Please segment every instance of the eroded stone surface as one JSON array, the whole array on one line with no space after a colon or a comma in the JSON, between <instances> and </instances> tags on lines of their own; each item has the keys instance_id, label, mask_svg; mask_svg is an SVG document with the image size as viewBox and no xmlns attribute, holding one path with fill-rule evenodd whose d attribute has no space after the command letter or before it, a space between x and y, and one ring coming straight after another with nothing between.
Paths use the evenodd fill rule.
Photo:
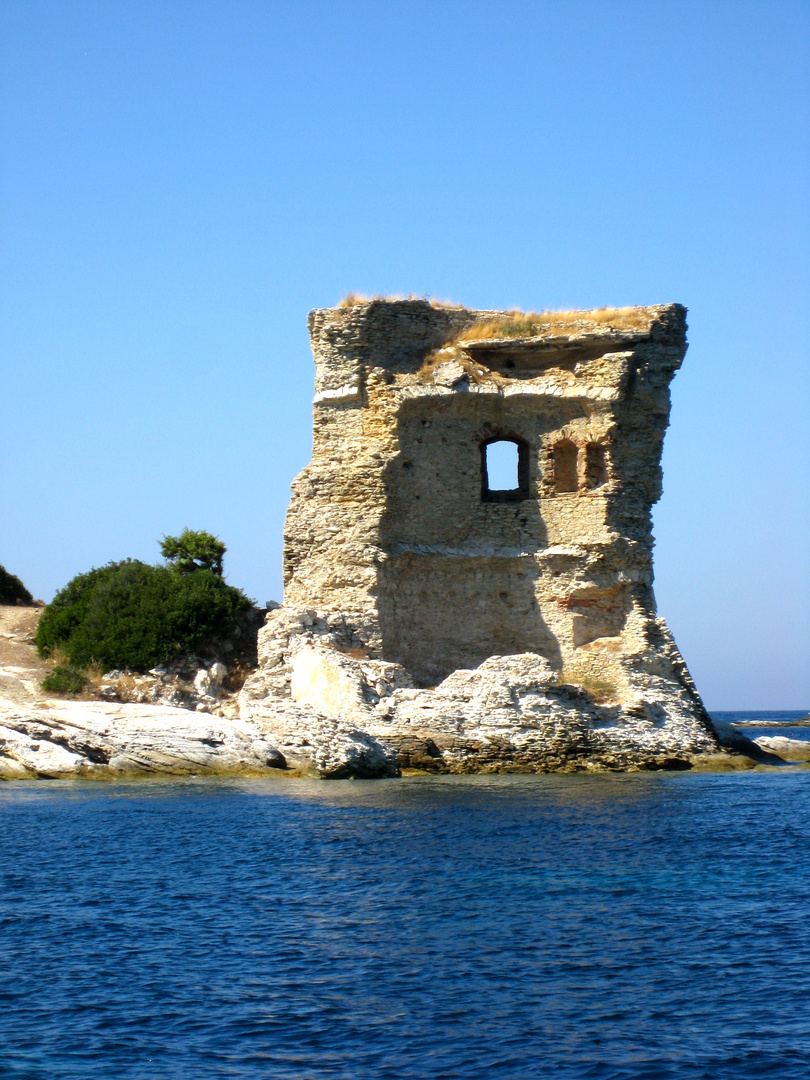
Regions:
<instances>
[{"instance_id":1,"label":"eroded stone surface","mask_svg":"<svg viewBox=\"0 0 810 1080\"><path fill-rule=\"evenodd\" d=\"M169 706L117 704L99 702L52 700L26 706L0 698L0 779L80 777L95 778L156 773L173 775L261 773L286 767L283 756L270 744L259 727L246 720L228 720Z\"/></svg>"},{"instance_id":2,"label":"eroded stone surface","mask_svg":"<svg viewBox=\"0 0 810 1080\"><path fill-rule=\"evenodd\" d=\"M224 664L214 662L202 667L198 660L138 677L110 671L105 686L113 693L107 700L68 700L45 695L40 682L49 669L36 655L33 637L39 612L0 607L0 780L73 777L98 779L155 774L181 775L198 774L255 775L281 770L334 778L392 776L399 773L396 752L350 721L328 718L297 707L287 696L270 709L243 700L241 717L235 696L221 689L227 673ZM388 665L378 663L377 682L382 692L398 684ZM180 707L160 699L176 693L182 703ZM258 697L266 691L257 672ZM379 681L387 675L391 683Z\"/></svg>"},{"instance_id":3,"label":"eroded stone surface","mask_svg":"<svg viewBox=\"0 0 810 1080\"><path fill-rule=\"evenodd\" d=\"M447 770L657 767L718 751L717 735L653 599L651 508L661 491L660 454L669 415L669 384L685 353L685 308L675 305L627 310L615 319L584 311L563 319L439 308L422 301L374 301L348 308L312 311L309 324L316 367L313 458L296 480L285 526L285 604L269 614L259 640L259 666L240 694L240 712L272 725L271 715L284 716L285 737L323 723L349 724L398 754L400 765ZM505 488L490 483L490 447L497 441L514 449L514 480Z\"/></svg>"},{"instance_id":4,"label":"eroded stone surface","mask_svg":"<svg viewBox=\"0 0 810 1080\"><path fill-rule=\"evenodd\" d=\"M334 630L335 614L281 609L270 616L260 639L264 662L248 679L240 695L240 713L259 723L285 755L294 757L299 768L314 752L329 723L350 723L397 753L400 767L452 772L499 770L545 771L550 769L663 767L687 764L692 756L716 752L717 740L695 709L694 693L687 687L672 686L671 662L662 646L654 654L633 695L620 702L599 704L580 686L563 683L550 661L536 653L491 657L476 669L455 671L434 688L416 688L402 666L348 654Z\"/></svg>"},{"instance_id":5,"label":"eroded stone surface","mask_svg":"<svg viewBox=\"0 0 810 1080\"><path fill-rule=\"evenodd\" d=\"M810 741L792 739L784 736L762 736L753 741L764 751L777 756L783 760L790 761L810 761Z\"/></svg>"}]
</instances>

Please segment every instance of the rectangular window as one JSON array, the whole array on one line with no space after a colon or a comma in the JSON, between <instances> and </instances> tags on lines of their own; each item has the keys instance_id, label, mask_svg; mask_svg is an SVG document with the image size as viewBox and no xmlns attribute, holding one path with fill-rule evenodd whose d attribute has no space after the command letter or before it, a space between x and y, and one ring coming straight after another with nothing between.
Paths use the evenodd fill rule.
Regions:
<instances>
[{"instance_id":1,"label":"rectangular window","mask_svg":"<svg viewBox=\"0 0 810 1080\"><path fill-rule=\"evenodd\" d=\"M528 445L522 440L505 438L499 439L489 439L481 445L482 500L490 502L511 502L520 501L529 497Z\"/></svg>"}]
</instances>

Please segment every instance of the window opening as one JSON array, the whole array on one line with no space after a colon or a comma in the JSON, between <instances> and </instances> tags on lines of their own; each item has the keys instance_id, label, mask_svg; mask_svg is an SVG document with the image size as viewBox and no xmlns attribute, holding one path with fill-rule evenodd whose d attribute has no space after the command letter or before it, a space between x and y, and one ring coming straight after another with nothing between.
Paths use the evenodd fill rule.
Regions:
<instances>
[{"instance_id":1,"label":"window opening","mask_svg":"<svg viewBox=\"0 0 810 1080\"><path fill-rule=\"evenodd\" d=\"M559 493L577 492L578 487L577 456L577 446L569 440L563 440L554 446L554 472L555 490Z\"/></svg>"},{"instance_id":2,"label":"window opening","mask_svg":"<svg viewBox=\"0 0 810 1080\"><path fill-rule=\"evenodd\" d=\"M513 439L491 439L481 444L482 500L494 502L512 502L528 498L529 492L528 444L521 440Z\"/></svg>"},{"instance_id":3,"label":"window opening","mask_svg":"<svg viewBox=\"0 0 810 1080\"><path fill-rule=\"evenodd\" d=\"M593 489L606 485L608 479L607 458L605 447L598 443L589 443L586 448L586 482L588 488Z\"/></svg>"}]
</instances>

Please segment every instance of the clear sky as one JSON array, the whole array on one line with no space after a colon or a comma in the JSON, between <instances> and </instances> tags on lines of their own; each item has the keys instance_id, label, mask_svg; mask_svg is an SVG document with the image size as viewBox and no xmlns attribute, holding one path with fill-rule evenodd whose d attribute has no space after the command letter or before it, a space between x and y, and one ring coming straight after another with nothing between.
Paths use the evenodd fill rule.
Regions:
<instances>
[{"instance_id":1,"label":"clear sky","mask_svg":"<svg viewBox=\"0 0 810 1080\"><path fill-rule=\"evenodd\" d=\"M655 510L657 598L710 709L810 708L810 183L810 3L791 0L466 2L280 3L239 0L4 1L0 10L0 359L0 562L46 601L76 573L127 556L158 562L158 540L187 526L215 532L227 543L226 576L261 602L281 596L281 530L292 477L309 460L313 368L305 329L308 309L333 305L346 292L428 294L478 307L544 309L679 302L689 306L690 350L674 383L672 421L664 451L664 497Z\"/></svg>"}]
</instances>

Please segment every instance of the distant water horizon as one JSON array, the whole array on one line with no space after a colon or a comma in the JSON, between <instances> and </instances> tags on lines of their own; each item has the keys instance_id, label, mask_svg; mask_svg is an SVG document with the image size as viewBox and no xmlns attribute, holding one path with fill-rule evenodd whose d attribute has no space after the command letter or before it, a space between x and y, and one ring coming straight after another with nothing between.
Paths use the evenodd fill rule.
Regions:
<instances>
[{"instance_id":1,"label":"distant water horizon","mask_svg":"<svg viewBox=\"0 0 810 1080\"><path fill-rule=\"evenodd\" d=\"M769 722L775 722L788 724L798 719L809 717L810 709L803 710L709 710L709 714L730 722L747 722L759 719ZM731 719L736 717L736 721Z\"/></svg>"},{"instance_id":2,"label":"distant water horizon","mask_svg":"<svg viewBox=\"0 0 810 1080\"><path fill-rule=\"evenodd\" d=\"M803 1080L810 1074L810 920L810 770L788 769L768 772L426 777L371 781L165 779L135 782L25 781L0 785L0 939L4 977L0 982L0 1076L14 1080L509 1080L528 1078L619 1080L743 1080L764 1075Z\"/></svg>"},{"instance_id":3,"label":"distant water horizon","mask_svg":"<svg viewBox=\"0 0 810 1080\"><path fill-rule=\"evenodd\" d=\"M797 740L810 741L810 725L801 725L793 726L795 722L808 717L808 710L769 710L723 711L713 710L709 715L739 728L748 738L755 739L761 736L782 736Z\"/></svg>"}]
</instances>

